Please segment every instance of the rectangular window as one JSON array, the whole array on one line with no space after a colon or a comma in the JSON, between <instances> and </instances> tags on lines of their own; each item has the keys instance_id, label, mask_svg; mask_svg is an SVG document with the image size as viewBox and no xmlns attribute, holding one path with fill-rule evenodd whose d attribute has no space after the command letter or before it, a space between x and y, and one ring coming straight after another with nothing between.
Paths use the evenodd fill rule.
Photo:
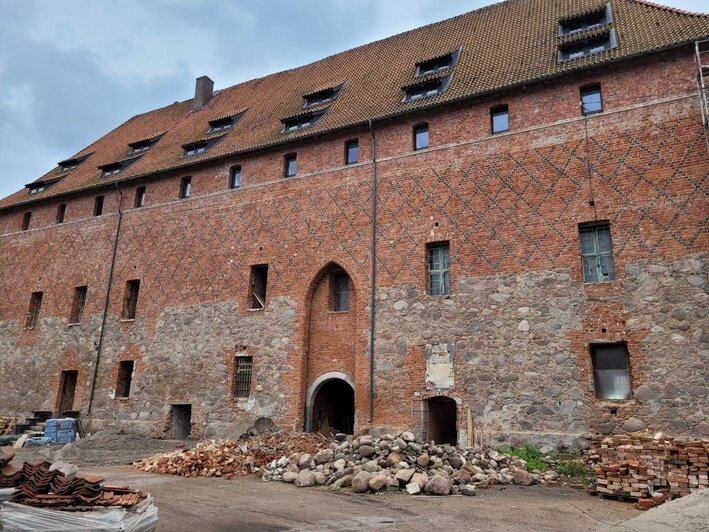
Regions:
<instances>
[{"instance_id":1,"label":"rectangular window","mask_svg":"<svg viewBox=\"0 0 709 532\"><path fill-rule=\"evenodd\" d=\"M95 198L94 211L94 216L101 216L103 212L104 202L104 196L98 196Z\"/></svg>"},{"instance_id":2,"label":"rectangular window","mask_svg":"<svg viewBox=\"0 0 709 532\"><path fill-rule=\"evenodd\" d=\"M293 117L282 119L282 123L284 124L283 133L287 133L307 128L317 123L325 114L325 110L317 112L311 112Z\"/></svg>"},{"instance_id":3,"label":"rectangular window","mask_svg":"<svg viewBox=\"0 0 709 532\"><path fill-rule=\"evenodd\" d=\"M134 361L121 361L119 364L115 397L126 398L130 396L130 390L134 368Z\"/></svg>"},{"instance_id":4,"label":"rectangular window","mask_svg":"<svg viewBox=\"0 0 709 532\"><path fill-rule=\"evenodd\" d=\"M491 127L492 135L509 131L509 111L507 105L502 105L491 109Z\"/></svg>"},{"instance_id":5,"label":"rectangular window","mask_svg":"<svg viewBox=\"0 0 709 532\"><path fill-rule=\"evenodd\" d=\"M145 205L146 186L141 186L136 189L134 208L141 208Z\"/></svg>"},{"instance_id":6,"label":"rectangular window","mask_svg":"<svg viewBox=\"0 0 709 532\"><path fill-rule=\"evenodd\" d=\"M558 56L557 60L561 62L573 60L605 51L616 47L615 29L610 29L609 31L597 36L582 41L564 44L561 44L558 49Z\"/></svg>"},{"instance_id":7,"label":"rectangular window","mask_svg":"<svg viewBox=\"0 0 709 532\"><path fill-rule=\"evenodd\" d=\"M414 150L418 150L425 149L429 147L429 137L428 124L421 124L414 127L413 132Z\"/></svg>"},{"instance_id":8,"label":"rectangular window","mask_svg":"<svg viewBox=\"0 0 709 532\"><path fill-rule=\"evenodd\" d=\"M591 351L596 397L600 399L613 400L627 400L631 398L631 392L627 344L621 343L619 344L591 344Z\"/></svg>"},{"instance_id":9,"label":"rectangular window","mask_svg":"<svg viewBox=\"0 0 709 532\"><path fill-rule=\"evenodd\" d=\"M56 219L56 223L59 224L64 223L67 205L65 204L60 204L57 209Z\"/></svg>"},{"instance_id":10,"label":"rectangular window","mask_svg":"<svg viewBox=\"0 0 709 532\"><path fill-rule=\"evenodd\" d=\"M126 284L122 314L122 319L130 320L135 319L140 285L140 280L129 280Z\"/></svg>"},{"instance_id":11,"label":"rectangular window","mask_svg":"<svg viewBox=\"0 0 709 532\"><path fill-rule=\"evenodd\" d=\"M418 83L404 87L403 86L404 94L403 101L415 101L440 94L446 91L450 82L450 76L423 83Z\"/></svg>"},{"instance_id":12,"label":"rectangular window","mask_svg":"<svg viewBox=\"0 0 709 532\"><path fill-rule=\"evenodd\" d=\"M33 328L37 326L39 319L40 312L43 296L43 292L34 292L31 296L29 309L26 317L25 328Z\"/></svg>"},{"instance_id":13,"label":"rectangular window","mask_svg":"<svg viewBox=\"0 0 709 532\"><path fill-rule=\"evenodd\" d=\"M192 190L191 181L191 177L185 177L181 180L180 193L180 198L183 199L190 198Z\"/></svg>"},{"instance_id":14,"label":"rectangular window","mask_svg":"<svg viewBox=\"0 0 709 532\"><path fill-rule=\"evenodd\" d=\"M358 152L359 154L358 145L358 140L356 139L346 141L345 146L345 161L347 165L356 164L358 161Z\"/></svg>"},{"instance_id":15,"label":"rectangular window","mask_svg":"<svg viewBox=\"0 0 709 532\"><path fill-rule=\"evenodd\" d=\"M234 394L237 397L248 397L250 393L252 376L253 360L251 356L235 356L235 363Z\"/></svg>"},{"instance_id":16,"label":"rectangular window","mask_svg":"<svg viewBox=\"0 0 709 532\"><path fill-rule=\"evenodd\" d=\"M296 153L286 154L284 161L284 177L291 177L296 175L296 167L297 157Z\"/></svg>"},{"instance_id":17,"label":"rectangular window","mask_svg":"<svg viewBox=\"0 0 709 532\"><path fill-rule=\"evenodd\" d=\"M448 243L432 245L428 247L428 263L429 295L447 295L451 293L450 274L450 248Z\"/></svg>"},{"instance_id":18,"label":"rectangular window","mask_svg":"<svg viewBox=\"0 0 709 532\"><path fill-rule=\"evenodd\" d=\"M237 165L230 168L230 188L234 189L235 188L239 188L241 184L241 165Z\"/></svg>"},{"instance_id":19,"label":"rectangular window","mask_svg":"<svg viewBox=\"0 0 709 532\"><path fill-rule=\"evenodd\" d=\"M85 306L86 299L87 293L87 286L80 286L75 288L70 319L70 324L77 324L81 322Z\"/></svg>"},{"instance_id":20,"label":"rectangular window","mask_svg":"<svg viewBox=\"0 0 709 532\"><path fill-rule=\"evenodd\" d=\"M256 265L251 267L250 285L249 304L249 308L254 309L260 309L265 308L268 272L268 265Z\"/></svg>"},{"instance_id":21,"label":"rectangular window","mask_svg":"<svg viewBox=\"0 0 709 532\"><path fill-rule=\"evenodd\" d=\"M416 64L416 76L424 76L448 69L455 65L460 53L460 49L454 52L446 54L441 56L420 62Z\"/></svg>"},{"instance_id":22,"label":"rectangular window","mask_svg":"<svg viewBox=\"0 0 709 532\"><path fill-rule=\"evenodd\" d=\"M583 116L603 112L602 97L600 85L593 85L592 86L582 87L580 90L581 108Z\"/></svg>"},{"instance_id":23,"label":"rectangular window","mask_svg":"<svg viewBox=\"0 0 709 532\"><path fill-rule=\"evenodd\" d=\"M603 223L595 224L583 224L579 227L581 251L584 281L589 283L593 283L611 281L615 279L615 272L610 227L608 223Z\"/></svg>"},{"instance_id":24,"label":"rectangular window","mask_svg":"<svg viewBox=\"0 0 709 532\"><path fill-rule=\"evenodd\" d=\"M22 224L22 230L24 231L29 229L31 221L32 216L32 212L29 211L24 213Z\"/></svg>"},{"instance_id":25,"label":"rectangular window","mask_svg":"<svg viewBox=\"0 0 709 532\"><path fill-rule=\"evenodd\" d=\"M340 312L344 312L349 310L350 294L350 278L348 274L343 271L332 272L331 281L331 298L332 310Z\"/></svg>"},{"instance_id":26,"label":"rectangular window","mask_svg":"<svg viewBox=\"0 0 709 532\"><path fill-rule=\"evenodd\" d=\"M593 29L611 22L611 9L610 4L606 4L606 6L595 11L579 16L565 19L559 22L558 36L568 35L579 32L586 31Z\"/></svg>"}]
</instances>

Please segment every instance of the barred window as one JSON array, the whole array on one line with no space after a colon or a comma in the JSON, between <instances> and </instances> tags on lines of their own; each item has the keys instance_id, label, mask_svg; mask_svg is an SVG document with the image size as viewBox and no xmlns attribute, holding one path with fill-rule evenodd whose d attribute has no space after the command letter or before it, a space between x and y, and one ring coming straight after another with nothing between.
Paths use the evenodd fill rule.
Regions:
<instances>
[{"instance_id":1,"label":"barred window","mask_svg":"<svg viewBox=\"0 0 709 532\"><path fill-rule=\"evenodd\" d=\"M250 393L253 362L252 356L235 356L235 363L234 394L237 397L248 397Z\"/></svg>"},{"instance_id":2,"label":"barred window","mask_svg":"<svg viewBox=\"0 0 709 532\"><path fill-rule=\"evenodd\" d=\"M85 305L87 293L87 286L80 286L75 288L70 319L70 323L75 324L81 322Z\"/></svg>"},{"instance_id":3,"label":"barred window","mask_svg":"<svg viewBox=\"0 0 709 532\"><path fill-rule=\"evenodd\" d=\"M597 398L609 400L626 400L631 398L631 393L627 346L623 343L618 344L599 344L591 345L592 362L594 374L595 393Z\"/></svg>"},{"instance_id":4,"label":"barred window","mask_svg":"<svg viewBox=\"0 0 709 532\"><path fill-rule=\"evenodd\" d=\"M583 224L579 228L584 281L591 283L611 281L615 279L615 272L614 261L612 253L612 244L609 223L589 224Z\"/></svg>"},{"instance_id":5,"label":"barred window","mask_svg":"<svg viewBox=\"0 0 709 532\"><path fill-rule=\"evenodd\" d=\"M33 328L37 326L39 319L40 312L43 296L43 292L35 292L31 294L30 306L26 317L25 328Z\"/></svg>"},{"instance_id":6,"label":"barred window","mask_svg":"<svg viewBox=\"0 0 709 532\"><path fill-rule=\"evenodd\" d=\"M449 243L428 246L428 257L429 295L446 295L451 293L450 278L450 252Z\"/></svg>"}]
</instances>

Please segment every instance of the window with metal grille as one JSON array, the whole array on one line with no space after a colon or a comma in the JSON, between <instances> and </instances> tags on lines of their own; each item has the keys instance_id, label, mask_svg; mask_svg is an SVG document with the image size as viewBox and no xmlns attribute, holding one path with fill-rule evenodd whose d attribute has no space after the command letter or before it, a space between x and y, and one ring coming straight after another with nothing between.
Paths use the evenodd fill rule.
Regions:
<instances>
[{"instance_id":1,"label":"window with metal grille","mask_svg":"<svg viewBox=\"0 0 709 532\"><path fill-rule=\"evenodd\" d=\"M418 150L425 149L429 147L429 133L428 124L419 124L413 128L413 132L414 150Z\"/></svg>"},{"instance_id":2,"label":"window with metal grille","mask_svg":"<svg viewBox=\"0 0 709 532\"><path fill-rule=\"evenodd\" d=\"M241 184L241 165L237 165L230 168L230 188L234 189L235 188L239 188Z\"/></svg>"},{"instance_id":3,"label":"window with metal grille","mask_svg":"<svg viewBox=\"0 0 709 532\"><path fill-rule=\"evenodd\" d=\"M43 296L43 292L34 292L31 296L29 309L26 317L25 328L35 328L38 324L40 312Z\"/></svg>"},{"instance_id":4,"label":"window with metal grille","mask_svg":"<svg viewBox=\"0 0 709 532\"><path fill-rule=\"evenodd\" d=\"M592 224L583 224L579 227L581 251L584 281L590 283L605 282L615 280L615 272L610 227L608 223L594 223Z\"/></svg>"},{"instance_id":5,"label":"window with metal grille","mask_svg":"<svg viewBox=\"0 0 709 532\"><path fill-rule=\"evenodd\" d=\"M180 198L183 199L189 198L191 196L192 188L191 181L191 177L185 177L181 180L180 193Z\"/></svg>"},{"instance_id":6,"label":"window with metal grille","mask_svg":"<svg viewBox=\"0 0 709 532\"><path fill-rule=\"evenodd\" d=\"M599 84L582 87L580 90L580 97L581 109L583 116L602 112L603 110L601 88Z\"/></svg>"},{"instance_id":7,"label":"window with metal grille","mask_svg":"<svg viewBox=\"0 0 709 532\"><path fill-rule=\"evenodd\" d=\"M22 230L24 231L29 229L31 221L32 216L32 212L29 211L24 213L22 224Z\"/></svg>"},{"instance_id":8,"label":"window with metal grille","mask_svg":"<svg viewBox=\"0 0 709 532\"><path fill-rule=\"evenodd\" d=\"M65 204L60 204L57 209L56 222L58 224L64 223L67 205Z\"/></svg>"},{"instance_id":9,"label":"window with metal grille","mask_svg":"<svg viewBox=\"0 0 709 532\"><path fill-rule=\"evenodd\" d=\"M345 162L347 165L356 164L358 161L358 156L359 152L358 147L358 139L353 139L345 142Z\"/></svg>"},{"instance_id":10,"label":"window with metal grille","mask_svg":"<svg viewBox=\"0 0 709 532\"><path fill-rule=\"evenodd\" d=\"M507 105L501 105L491 109L490 113L491 117L491 129L492 135L509 131L509 110Z\"/></svg>"},{"instance_id":11,"label":"window with metal grille","mask_svg":"<svg viewBox=\"0 0 709 532\"><path fill-rule=\"evenodd\" d=\"M629 369L629 358L626 343L616 344L594 344L590 346L594 374L595 394L597 398L611 400L626 400L631 398L631 391Z\"/></svg>"},{"instance_id":12,"label":"window with metal grille","mask_svg":"<svg viewBox=\"0 0 709 532\"><path fill-rule=\"evenodd\" d=\"M101 216L103 212L104 202L104 196L98 196L95 198L94 211L94 216Z\"/></svg>"},{"instance_id":13,"label":"window with metal grille","mask_svg":"<svg viewBox=\"0 0 709 532\"><path fill-rule=\"evenodd\" d=\"M350 294L350 278L348 274L343 271L336 271L331 274L330 286L331 288L331 306L332 310L342 312L349 310Z\"/></svg>"},{"instance_id":14,"label":"window with metal grille","mask_svg":"<svg viewBox=\"0 0 709 532\"><path fill-rule=\"evenodd\" d=\"M141 186L136 189L134 208L139 208L143 207L145 203L146 188L145 186Z\"/></svg>"},{"instance_id":15,"label":"window with metal grille","mask_svg":"<svg viewBox=\"0 0 709 532\"><path fill-rule=\"evenodd\" d=\"M85 305L87 293L87 286L80 286L75 288L70 319L70 324L76 324L81 322Z\"/></svg>"},{"instance_id":16,"label":"window with metal grille","mask_svg":"<svg viewBox=\"0 0 709 532\"><path fill-rule=\"evenodd\" d=\"M261 309L265 307L267 287L268 265L256 265L251 267L250 285L249 304L249 308L254 309Z\"/></svg>"},{"instance_id":17,"label":"window with metal grille","mask_svg":"<svg viewBox=\"0 0 709 532\"><path fill-rule=\"evenodd\" d=\"M122 319L135 319L140 285L140 280L128 280L126 285L122 315Z\"/></svg>"},{"instance_id":18,"label":"window with metal grille","mask_svg":"<svg viewBox=\"0 0 709 532\"><path fill-rule=\"evenodd\" d=\"M134 367L134 361L122 361L119 363L118 374L115 397L125 398L129 397Z\"/></svg>"},{"instance_id":19,"label":"window with metal grille","mask_svg":"<svg viewBox=\"0 0 709 532\"><path fill-rule=\"evenodd\" d=\"M428 245L428 263L429 295L446 295L451 293L450 276L450 248L448 243Z\"/></svg>"},{"instance_id":20,"label":"window with metal grille","mask_svg":"<svg viewBox=\"0 0 709 532\"><path fill-rule=\"evenodd\" d=\"M253 360L251 356L236 356L235 359L234 395L237 397L248 397L250 393L252 376Z\"/></svg>"}]
</instances>

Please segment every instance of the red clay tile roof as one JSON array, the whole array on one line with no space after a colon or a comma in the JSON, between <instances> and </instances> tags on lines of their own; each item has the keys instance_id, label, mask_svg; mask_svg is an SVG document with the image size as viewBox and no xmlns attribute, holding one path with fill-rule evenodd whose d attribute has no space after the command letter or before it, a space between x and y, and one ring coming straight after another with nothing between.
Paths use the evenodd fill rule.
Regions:
<instances>
[{"instance_id":1,"label":"red clay tile roof","mask_svg":"<svg viewBox=\"0 0 709 532\"><path fill-rule=\"evenodd\" d=\"M509 0L340 53L301 67L252 80L218 91L203 109L193 112L190 100L136 116L72 157L93 154L51 187L32 196L24 189L0 201L0 209L27 202L181 167L238 153L246 152L333 130L339 129L429 106L472 97L609 62L676 46L709 36L709 15L689 13L639 0L611 0L612 22L617 38L617 48L563 63L557 61L558 21L602 8L606 3L598 0ZM452 71L451 85L441 94L411 102L402 102L401 88L412 82L416 63L461 48L462 52ZM328 112L311 127L287 134L282 133L282 119L303 112L303 96L321 89L340 85L345 82L337 98L328 104ZM221 141L203 154L182 159L183 146L204 138L211 120L247 108L246 112ZM129 143L164 133L163 137L126 170L114 176L101 179L98 167L125 159ZM59 174L56 167L39 180L53 179Z\"/></svg>"}]
</instances>

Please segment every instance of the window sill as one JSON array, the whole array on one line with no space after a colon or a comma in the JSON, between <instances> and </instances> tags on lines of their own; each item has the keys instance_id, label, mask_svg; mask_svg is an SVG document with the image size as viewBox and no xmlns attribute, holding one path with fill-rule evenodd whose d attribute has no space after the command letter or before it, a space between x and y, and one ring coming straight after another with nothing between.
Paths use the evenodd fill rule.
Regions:
<instances>
[{"instance_id":1,"label":"window sill","mask_svg":"<svg viewBox=\"0 0 709 532\"><path fill-rule=\"evenodd\" d=\"M265 307L260 307L262 308L246 308L247 312L257 312L264 311L265 309Z\"/></svg>"},{"instance_id":2,"label":"window sill","mask_svg":"<svg viewBox=\"0 0 709 532\"><path fill-rule=\"evenodd\" d=\"M328 310L328 313L331 314L348 314L349 312L349 310Z\"/></svg>"},{"instance_id":3,"label":"window sill","mask_svg":"<svg viewBox=\"0 0 709 532\"><path fill-rule=\"evenodd\" d=\"M244 403L248 402L249 398L250 397L233 396L233 398L236 402L240 403Z\"/></svg>"},{"instance_id":4,"label":"window sill","mask_svg":"<svg viewBox=\"0 0 709 532\"><path fill-rule=\"evenodd\" d=\"M79 326L82 324L79 322L75 322L73 323L69 323L65 325L68 327L74 327Z\"/></svg>"},{"instance_id":5,"label":"window sill","mask_svg":"<svg viewBox=\"0 0 709 532\"><path fill-rule=\"evenodd\" d=\"M31 331L35 329L37 327L24 327L23 331Z\"/></svg>"},{"instance_id":6,"label":"window sill","mask_svg":"<svg viewBox=\"0 0 709 532\"><path fill-rule=\"evenodd\" d=\"M131 323L135 321L135 318L129 319L122 318L118 321L121 323Z\"/></svg>"},{"instance_id":7,"label":"window sill","mask_svg":"<svg viewBox=\"0 0 709 532\"><path fill-rule=\"evenodd\" d=\"M128 402L130 398L131 397L117 396L113 399L122 402Z\"/></svg>"}]
</instances>

